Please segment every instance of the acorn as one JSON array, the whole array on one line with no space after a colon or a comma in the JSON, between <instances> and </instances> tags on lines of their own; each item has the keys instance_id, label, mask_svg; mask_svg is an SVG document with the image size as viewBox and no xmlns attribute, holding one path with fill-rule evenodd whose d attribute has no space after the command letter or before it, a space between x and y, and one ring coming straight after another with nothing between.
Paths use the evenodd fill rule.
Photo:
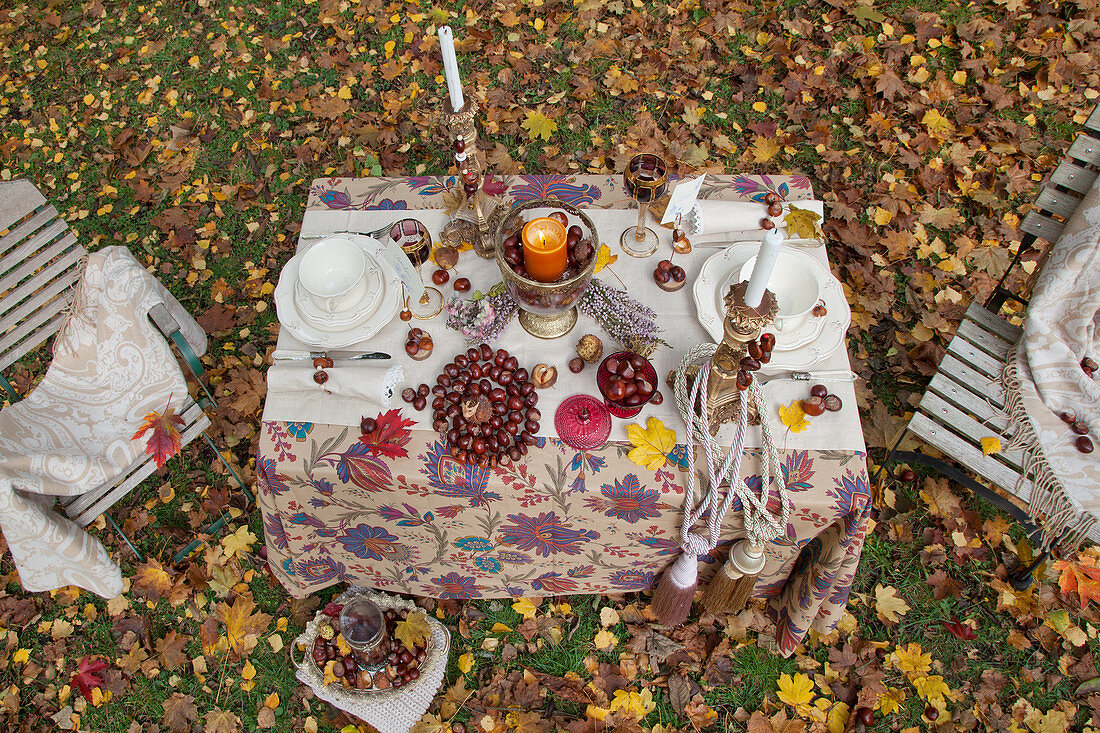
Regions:
<instances>
[{"instance_id":1,"label":"acorn","mask_svg":"<svg viewBox=\"0 0 1100 733\"><path fill-rule=\"evenodd\" d=\"M586 334L576 343L576 351L578 355L588 363L593 363L597 362L601 359L603 352L603 346L602 342L597 336L590 334Z\"/></svg>"}]
</instances>

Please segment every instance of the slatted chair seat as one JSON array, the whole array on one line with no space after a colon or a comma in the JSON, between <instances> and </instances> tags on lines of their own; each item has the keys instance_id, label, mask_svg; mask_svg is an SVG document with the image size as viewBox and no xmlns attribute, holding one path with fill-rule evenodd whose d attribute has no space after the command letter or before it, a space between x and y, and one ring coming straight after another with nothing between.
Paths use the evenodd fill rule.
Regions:
<instances>
[{"instance_id":1,"label":"slatted chair seat","mask_svg":"<svg viewBox=\"0 0 1100 733\"><path fill-rule=\"evenodd\" d=\"M129 435L140 426L140 407L158 398L157 411L169 403L185 421L180 428L182 446L201 436L214 448L205 432L211 423L203 408L213 401L199 378L205 398L200 404L189 396L179 364L167 344L174 344L197 379L203 372L197 357L206 351L206 334L180 304L121 247L93 256L98 265L94 295L89 294L89 280L82 285L87 296L74 303L74 287L85 273L87 255L55 208L27 180L0 184L0 370L12 365L54 336L66 345L67 360L78 354L77 361L55 372L56 361L35 393L37 399L24 402L1 373L0 382L14 404L0 415L8 443L30 440L26 455L3 450L3 479L41 505L43 495L56 495L66 514L78 527L85 527L101 515L123 536L140 559L141 554L106 512L156 470L155 461ZM80 408L80 416L96 415L98 409L108 409L102 431L91 426L83 435L112 448L102 461L88 452L87 439L79 440L76 464L67 457L66 431L50 426L56 412L52 407L42 424L28 423L45 407L61 404L49 395L70 395L82 405L85 392L92 401ZM153 380L148 386L138 379L133 391L143 390L141 401L117 400L114 367L95 366L105 357L111 365L116 342L120 348L153 350L137 361L124 357L126 367ZM129 327L101 319L105 311L122 316L115 304L127 304L125 311L146 322ZM41 474L58 460L71 463ZM216 532L226 521L225 516L207 530ZM112 390L97 393L94 384L110 385ZM226 462L226 466L248 496L247 489ZM193 541L177 559L197 546ZM141 292L139 303L126 299ZM112 339L106 342L97 339L98 334ZM49 382L51 391L41 390Z\"/></svg>"},{"instance_id":2,"label":"slatted chair seat","mask_svg":"<svg viewBox=\"0 0 1100 733\"><path fill-rule=\"evenodd\" d=\"M1004 450L986 456L981 449L982 437L1012 436L1002 410L1005 401L1000 379L1009 356L1021 337L1021 329L998 315L1008 300L1027 306L1027 299L1012 290L1010 279L1019 276L1019 266L1024 257L1046 243L1032 273L1022 287L1029 293L1050 249L1100 173L1100 106L1093 110L1062 161L1050 177L1021 226L1024 237L1011 263L985 304L971 303L911 420L884 462L894 459L930 466L974 491L1014 517L1032 533L1037 534L1026 509L1031 497L1031 477L1021 482L1023 454L1019 451ZM909 431L953 461L1011 495L1012 500L937 457L918 452L896 450ZM1045 551L1037 560L1010 579L1021 589L1031 584L1031 572L1046 555ZM1088 538L1100 543L1100 523L1090 531Z\"/></svg>"}]
</instances>

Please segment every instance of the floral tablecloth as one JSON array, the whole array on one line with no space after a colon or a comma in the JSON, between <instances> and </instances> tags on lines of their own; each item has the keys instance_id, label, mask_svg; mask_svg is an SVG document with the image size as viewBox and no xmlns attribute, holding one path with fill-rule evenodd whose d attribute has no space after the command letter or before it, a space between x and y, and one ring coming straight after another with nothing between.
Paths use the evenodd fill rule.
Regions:
<instances>
[{"instance_id":1,"label":"floral tablecloth","mask_svg":"<svg viewBox=\"0 0 1100 733\"><path fill-rule=\"evenodd\" d=\"M258 503L263 513L270 567L289 592L298 597L339 582L443 598L465 598L625 592L649 589L677 552L686 473L684 446L677 445L658 469L640 467L625 457L631 445L613 442L593 452L577 452L552 437L542 437L520 464L486 471L451 461L437 433L410 428L415 412L403 406L371 414L383 427L363 441L357 428L317 423L265 420L257 460L259 479ZM826 633L841 615L857 568L871 503L863 450L797 450L797 436L788 436L779 454L794 507L785 534L766 547L767 563L756 588L758 596L769 598L777 616L777 646L790 654L811 627ZM312 184L308 210L441 208L454 176L389 179L321 179ZM630 205L616 176L511 176L495 182L506 201L552 196L583 206L621 208ZM708 176L703 196L731 200L760 199L772 189L789 201L813 198L808 179L798 177ZM724 541L703 563L703 577L715 568L738 533L741 515L736 504L728 519ZM759 485L759 450L747 450L741 469L750 485Z\"/></svg>"}]
</instances>

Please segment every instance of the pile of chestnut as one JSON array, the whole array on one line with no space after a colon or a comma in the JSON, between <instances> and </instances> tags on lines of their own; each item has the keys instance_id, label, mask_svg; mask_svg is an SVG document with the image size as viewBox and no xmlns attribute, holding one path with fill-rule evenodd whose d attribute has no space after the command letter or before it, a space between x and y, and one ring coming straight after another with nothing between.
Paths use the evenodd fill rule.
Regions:
<instances>
[{"instance_id":1,"label":"pile of chestnut","mask_svg":"<svg viewBox=\"0 0 1100 733\"><path fill-rule=\"evenodd\" d=\"M840 397L834 394L830 394L825 386L821 384L816 384L811 387L811 396L802 400L802 409L805 414L811 416L818 416L822 414L826 411L837 412L841 410L843 405Z\"/></svg>"},{"instance_id":2,"label":"pile of chestnut","mask_svg":"<svg viewBox=\"0 0 1100 733\"><path fill-rule=\"evenodd\" d=\"M559 281L566 281L581 273L595 253L591 238L584 238L583 228L576 224L570 225L567 214L562 211L554 211L547 216L558 220L567 230L567 266ZM502 241L503 255L506 262L516 274L524 278L528 277L524 262L524 254L521 239L522 227L526 222L521 219L518 228Z\"/></svg>"},{"instance_id":3,"label":"pile of chestnut","mask_svg":"<svg viewBox=\"0 0 1100 733\"><path fill-rule=\"evenodd\" d=\"M326 639L319 633L312 648L312 659L322 671L329 661L333 661L332 674L337 677L345 688L357 690L382 690L401 687L419 678L421 668L427 656L427 648L421 644L409 649L393 636L397 622L405 619L409 611L403 610L387 609L385 613L386 623L386 633L391 641L390 650L387 655L385 667L372 673L363 668L369 666L368 652L353 652L342 656L335 638Z\"/></svg>"},{"instance_id":4,"label":"pile of chestnut","mask_svg":"<svg viewBox=\"0 0 1100 733\"><path fill-rule=\"evenodd\" d=\"M1089 436L1089 426L1084 422L1077 419L1075 412L1072 409L1061 412L1060 417L1071 429L1078 437L1075 438L1075 447L1080 453L1087 454L1093 452L1095 446Z\"/></svg>"},{"instance_id":5,"label":"pile of chestnut","mask_svg":"<svg viewBox=\"0 0 1100 733\"><path fill-rule=\"evenodd\" d=\"M770 333L762 333L759 338L748 341L746 345L747 349L747 355L741 358L736 378L737 387L741 391L747 390L753 381L753 373L761 368L763 364L769 363L775 343L775 335Z\"/></svg>"},{"instance_id":6,"label":"pile of chestnut","mask_svg":"<svg viewBox=\"0 0 1100 733\"><path fill-rule=\"evenodd\" d=\"M645 403L655 396L656 386L642 374L647 362L644 358L637 354L619 359L614 356L609 357L604 364L608 373L605 395L611 401L625 406L634 407Z\"/></svg>"},{"instance_id":7,"label":"pile of chestnut","mask_svg":"<svg viewBox=\"0 0 1100 733\"><path fill-rule=\"evenodd\" d=\"M457 355L443 369L429 393L436 395L431 403L433 428L447 438L449 454L457 461L487 469L518 461L536 441L541 413L537 407L538 395L527 369L519 366L517 358L504 349L493 350L488 344L483 343ZM420 385L415 396L418 400L428 385Z\"/></svg>"}]
</instances>

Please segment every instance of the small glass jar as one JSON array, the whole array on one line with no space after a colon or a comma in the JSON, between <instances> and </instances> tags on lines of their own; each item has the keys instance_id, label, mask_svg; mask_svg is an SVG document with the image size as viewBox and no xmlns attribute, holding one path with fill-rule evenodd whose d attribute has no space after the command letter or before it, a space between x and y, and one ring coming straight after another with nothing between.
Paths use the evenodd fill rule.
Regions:
<instances>
[{"instance_id":1,"label":"small glass jar","mask_svg":"<svg viewBox=\"0 0 1100 733\"><path fill-rule=\"evenodd\" d=\"M391 643L387 633L385 617L382 611L375 603L364 597L359 597L344 605L340 615L340 632L347 643L353 650L361 668L371 672L384 667L386 658L390 651Z\"/></svg>"}]
</instances>

